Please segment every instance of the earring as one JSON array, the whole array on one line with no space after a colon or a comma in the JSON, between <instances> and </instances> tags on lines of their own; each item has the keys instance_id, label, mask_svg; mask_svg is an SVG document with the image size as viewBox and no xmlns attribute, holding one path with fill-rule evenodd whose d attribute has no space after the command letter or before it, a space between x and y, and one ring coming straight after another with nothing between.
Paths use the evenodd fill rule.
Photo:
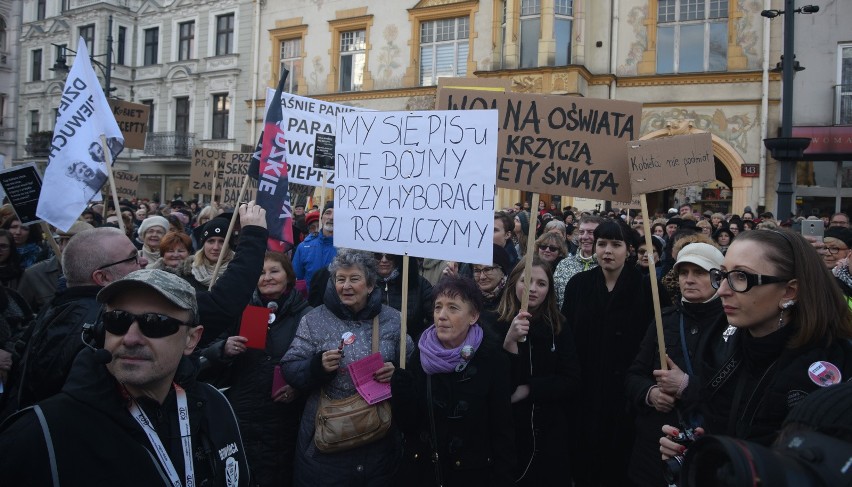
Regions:
<instances>
[{"instance_id":1,"label":"earring","mask_svg":"<svg viewBox=\"0 0 852 487\"><path fill-rule=\"evenodd\" d=\"M784 313L784 312L789 309L793 306L795 305L795 301L791 300L789 300L781 304L781 311L779 315L779 320L778 327L779 329L786 325L783 321Z\"/></svg>"}]
</instances>

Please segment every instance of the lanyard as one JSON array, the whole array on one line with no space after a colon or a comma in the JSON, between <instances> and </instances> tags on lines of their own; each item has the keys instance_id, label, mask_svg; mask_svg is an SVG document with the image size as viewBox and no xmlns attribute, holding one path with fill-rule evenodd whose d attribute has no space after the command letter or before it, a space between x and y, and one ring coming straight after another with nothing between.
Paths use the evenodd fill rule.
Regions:
<instances>
[{"instance_id":1,"label":"lanyard","mask_svg":"<svg viewBox=\"0 0 852 487\"><path fill-rule=\"evenodd\" d=\"M175 487L184 487L169 456L156 431L144 411L140 408L135 400L131 400L128 410L145 432L170 480L171 484ZM192 454L191 435L186 396L184 389L178 385L174 384L176 394L178 417L181 435L185 469L185 487L193 487L195 483Z\"/></svg>"}]
</instances>

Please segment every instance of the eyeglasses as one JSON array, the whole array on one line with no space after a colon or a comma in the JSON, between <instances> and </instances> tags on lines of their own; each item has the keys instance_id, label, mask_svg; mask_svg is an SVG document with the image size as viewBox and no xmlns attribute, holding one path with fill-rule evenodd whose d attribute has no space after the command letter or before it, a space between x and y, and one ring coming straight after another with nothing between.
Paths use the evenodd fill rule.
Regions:
<instances>
[{"instance_id":1,"label":"eyeglasses","mask_svg":"<svg viewBox=\"0 0 852 487\"><path fill-rule=\"evenodd\" d=\"M719 289L723 279L727 281L729 286L733 291L743 293L748 292L752 287L775 283L783 283L789 280L773 276L748 273L748 272L736 270L726 272L719 269L711 269L709 272L711 280L711 284L714 289Z\"/></svg>"},{"instance_id":2,"label":"eyeglasses","mask_svg":"<svg viewBox=\"0 0 852 487\"><path fill-rule=\"evenodd\" d=\"M382 253L374 253L374 257L377 262L382 260L383 259L387 259L388 261L392 261L392 254Z\"/></svg>"},{"instance_id":3,"label":"eyeglasses","mask_svg":"<svg viewBox=\"0 0 852 487\"><path fill-rule=\"evenodd\" d=\"M549 250L551 252L558 252L561 248L557 246L543 245L539 245L538 248L541 251Z\"/></svg>"},{"instance_id":4,"label":"eyeglasses","mask_svg":"<svg viewBox=\"0 0 852 487\"><path fill-rule=\"evenodd\" d=\"M473 267L472 272L474 276L478 276L484 273L490 274L491 273L496 270L501 268L495 266L487 266L485 267L478 268L474 268Z\"/></svg>"},{"instance_id":5,"label":"eyeglasses","mask_svg":"<svg viewBox=\"0 0 852 487\"><path fill-rule=\"evenodd\" d=\"M121 310L113 310L105 312L102 316L105 331L117 336L122 336L126 334L133 322L138 323L140 332L146 337L151 338L161 338L173 335L179 330L182 325L190 326L189 324L175 318L165 315L154 313L147 313L139 315Z\"/></svg>"},{"instance_id":6,"label":"eyeglasses","mask_svg":"<svg viewBox=\"0 0 852 487\"><path fill-rule=\"evenodd\" d=\"M850 249L846 248L842 248L831 246L825 246L825 250L829 252L830 254L835 255L837 254L841 251L846 251ZM1 246L0 246L1 249L3 247Z\"/></svg>"},{"instance_id":7,"label":"eyeglasses","mask_svg":"<svg viewBox=\"0 0 852 487\"><path fill-rule=\"evenodd\" d=\"M138 254L134 254L134 255L116 262L111 263L100 266L95 270L101 270L117 265L125 263L134 262L139 266Z\"/></svg>"}]
</instances>

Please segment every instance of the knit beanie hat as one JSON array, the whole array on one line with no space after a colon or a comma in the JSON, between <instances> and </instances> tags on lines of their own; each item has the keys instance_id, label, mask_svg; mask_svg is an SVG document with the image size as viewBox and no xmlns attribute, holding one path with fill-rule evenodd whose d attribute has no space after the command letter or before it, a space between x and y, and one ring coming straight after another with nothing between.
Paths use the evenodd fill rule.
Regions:
<instances>
[{"instance_id":1,"label":"knit beanie hat","mask_svg":"<svg viewBox=\"0 0 852 487\"><path fill-rule=\"evenodd\" d=\"M217 217L206 223L200 236L200 242L202 246L210 237L218 237L225 238L230 223L229 219Z\"/></svg>"},{"instance_id":2,"label":"knit beanie hat","mask_svg":"<svg viewBox=\"0 0 852 487\"><path fill-rule=\"evenodd\" d=\"M524 235L529 235L529 214L525 211L521 211L516 215L519 220L521 224L521 229Z\"/></svg>"},{"instance_id":3,"label":"knit beanie hat","mask_svg":"<svg viewBox=\"0 0 852 487\"><path fill-rule=\"evenodd\" d=\"M802 400L792 408L783 424L796 423L810 427L817 431L833 436L839 437L847 441L852 441L852 393L852 383L846 382L826 387L812 393Z\"/></svg>"},{"instance_id":4,"label":"knit beanie hat","mask_svg":"<svg viewBox=\"0 0 852 487\"><path fill-rule=\"evenodd\" d=\"M168 231L170 227L168 220L162 216L154 215L155 216L150 216L143 220L139 227L138 231L138 235L142 238L144 238L145 234L150 227L158 226L162 227L164 232Z\"/></svg>"}]
</instances>

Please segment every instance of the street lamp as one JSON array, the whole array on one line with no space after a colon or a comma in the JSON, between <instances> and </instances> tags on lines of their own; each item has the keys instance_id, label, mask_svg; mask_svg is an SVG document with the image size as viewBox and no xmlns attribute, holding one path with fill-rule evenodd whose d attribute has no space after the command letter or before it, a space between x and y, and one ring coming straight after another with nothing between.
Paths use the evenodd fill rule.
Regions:
<instances>
[{"instance_id":1,"label":"street lamp","mask_svg":"<svg viewBox=\"0 0 852 487\"><path fill-rule=\"evenodd\" d=\"M108 25L107 50L105 54L96 56L90 54L90 61L101 70L106 84L104 90L108 97L117 88L111 87L112 59L112 47L113 39L112 34L113 18L110 14ZM58 73L67 74L70 70L66 58L66 50L76 56L77 52L63 45L51 44L61 50L51 70ZM106 55L106 64L100 62L94 58Z\"/></svg>"},{"instance_id":2,"label":"street lamp","mask_svg":"<svg viewBox=\"0 0 852 487\"><path fill-rule=\"evenodd\" d=\"M793 92L793 81L794 73L804 69L795 59L794 49L795 21L794 13L811 14L819 12L819 6L810 5L795 9L795 0L785 0L785 10L763 10L760 15L771 20L784 14L784 35L783 56L780 64L782 69L782 118L781 137L764 139L764 144L780 165L779 180L777 191L777 216L779 220L788 219L792 212L792 203L793 187L792 182L793 164L801 159L810 142L809 138L792 138Z\"/></svg>"}]
</instances>

